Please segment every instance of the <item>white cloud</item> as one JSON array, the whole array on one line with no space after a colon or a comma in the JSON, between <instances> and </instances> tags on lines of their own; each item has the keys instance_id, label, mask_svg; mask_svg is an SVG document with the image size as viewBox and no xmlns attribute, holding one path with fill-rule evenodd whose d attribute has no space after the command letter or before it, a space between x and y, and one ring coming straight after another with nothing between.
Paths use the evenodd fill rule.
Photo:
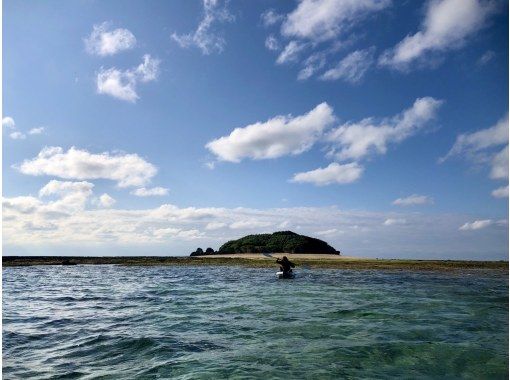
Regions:
<instances>
[{"instance_id":1,"label":"white cloud","mask_svg":"<svg viewBox=\"0 0 510 380\"><path fill-rule=\"evenodd\" d=\"M493 179L504 179L508 178L508 142L509 126L508 113L492 127L480 130L472 133L459 135L450 151L443 157L438 160L441 163L453 156L462 156L477 164L487 164L491 167L490 176ZM502 145L506 145L499 152L495 152L495 149L499 149Z\"/></svg>"},{"instance_id":2,"label":"white cloud","mask_svg":"<svg viewBox=\"0 0 510 380\"><path fill-rule=\"evenodd\" d=\"M278 40L272 35L271 35L267 37L265 41L265 46L268 50L275 51L279 50L280 48Z\"/></svg>"},{"instance_id":3,"label":"white cloud","mask_svg":"<svg viewBox=\"0 0 510 380\"><path fill-rule=\"evenodd\" d=\"M319 52L313 54L306 59L303 63L304 67L300 71L298 74L298 80L305 80L309 78L319 70L326 64L326 52Z\"/></svg>"},{"instance_id":4,"label":"white cloud","mask_svg":"<svg viewBox=\"0 0 510 380\"><path fill-rule=\"evenodd\" d=\"M322 236L329 236L338 234L342 234L343 232L344 231L340 231L334 228L332 229L330 229L316 232L317 235Z\"/></svg>"},{"instance_id":5,"label":"white cloud","mask_svg":"<svg viewBox=\"0 0 510 380\"><path fill-rule=\"evenodd\" d=\"M400 218L387 218L383 223L384 226L403 225L407 223L406 219Z\"/></svg>"},{"instance_id":6,"label":"white cloud","mask_svg":"<svg viewBox=\"0 0 510 380\"><path fill-rule=\"evenodd\" d=\"M496 189L491 192L492 196L496 198L508 198L509 194L509 186L507 185L508 186L503 186Z\"/></svg>"},{"instance_id":7,"label":"white cloud","mask_svg":"<svg viewBox=\"0 0 510 380\"><path fill-rule=\"evenodd\" d=\"M362 166L355 162L343 165L336 163L332 163L325 168L320 168L306 172L298 173L293 176L292 182L308 183L312 183L318 186L322 186L332 184L345 184L354 182L360 178L364 170Z\"/></svg>"},{"instance_id":8,"label":"white cloud","mask_svg":"<svg viewBox=\"0 0 510 380\"><path fill-rule=\"evenodd\" d=\"M154 230L154 236L158 239L167 239L171 238L174 239L193 240L200 239L204 234L199 231L195 229L187 230L183 230L179 228L165 228L161 229Z\"/></svg>"},{"instance_id":9,"label":"white cloud","mask_svg":"<svg viewBox=\"0 0 510 380\"><path fill-rule=\"evenodd\" d=\"M496 56L496 54L494 51L490 50L488 50L482 55L478 61L479 66L480 65L484 65L488 63L493 60Z\"/></svg>"},{"instance_id":10,"label":"white cloud","mask_svg":"<svg viewBox=\"0 0 510 380\"><path fill-rule=\"evenodd\" d=\"M198 48L206 55L216 52L220 53L223 51L226 44L225 40L215 29L216 23L233 22L234 16L227 10L226 5L220 6L220 0L203 0L204 16L197 28L194 32L188 34L180 35L173 33L170 37L177 42L181 47L186 48L193 46Z\"/></svg>"},{"instance_id":11,"label":"white cloud","mask_svg":"<svg viewBox=\"0 0 510 380\"><path fill-rule=\"evenodd\" d=\"M124 50L132 49L136 44L136 38L129 30L120 28L112 30L110 23L105 22L93 26L93 30L88 38L84 39L85 46L88 53L95 55L104 56L113 55Z\"/></svg>"},{"instance_id":12,"label":"white cloud","mask_svg":"<svg viewBox=\"0 0 510 380\"><path fill-rule=\"evenodd\" d=\"M44 132L45 128L43 127L37 127L29 130L28 134L32 135L36 135L41 134Z\"/></svg>"},{"instance_id":13,"label":"white cloud","mask_svg":"<svg viewBox=\"0 0 510 380\"><path fill-rule=\"evenodd\" d=\"M326 103L321 103L308 113L297 117L287 116L277 116L265 122L258 122L242 128L236 128L228 135L209 142L205 146L222 161L239 162L244 158L259 159L267 159L299 154L310 149L320 136L325 128L333 123L334 117L332 108Z\"/></svg>"},{"instance_id":14,"label":"white cloud","mask_svg":"<svg viewBox=\"0 0 510 380\"><path fill-rule=\"evenodd\" d=\"M261 14L261 19L264 26L267 27L274 25L283 20L285 16L280 14L276 13L274 9L269 9L267 10Z\"/></svg>"},{"instance_id":15,"label":"white cloud","mask_svg":"<svg viewBox=\"0 0 510 380\"><path fill-rule=\"evenodd\" d=\"M98 204L102 207L107 208L111 208L116 202L116 200L112 197L106 193L105 193L101 195L98 200Z\"/></svg>"},{"instance_id":16,"label":"white cloud","mask_svg":"<svg viewBox=\"0 0 510 380\"><path fill-rule=\"evenodd\" d=\"M486 149L503 145L508 143L509 124L508 113L492 127L467 134L462 134L457 137L453 146L447 154L447 155L440 159L441 162L452 156L465 154L469 156L472 156Z\"/></svg>"},{"instance_id":17,"label":"white cloud","mask_svg":"<svg viewBox=\"0 0 510 380\"><path fill-rule=\"evenodd\" d=\"M381 154L385 154L390 143L398 143L415 134L419 131L431 120L436 116L437 111L442 103L442 101L429 97L416 99L412 107L389 119L384 119L378 122L372 118L367 118L355 123L347 123L331 131L327 136L327 140L334 144L335 148L339 148L339 153L334 149L332 154L339 160L360 159L373 152Z\"/></svg>"},{"instance_id":18,"label":"white cloud","mask_svg":"<svg viewBox=\"0 0 510 380\"><path fill-rule=\"evenodd\" d=\"M39 190L39 197L43 198L44 197L56 196L59 198L55 201L50 201L46 206L46 211L50 211L62 213L71 213L80 211L84 209L89 198L92 194L93 184L85 181L77 182L52 180Z\"/></svg>"},{"instance_id":19,"label":"white cloud","mask_svg":"<svg viewBox=\"0 0 510 380\"><path fill-rule=\"evenodd\" d=\"M15 127L15 122L13 118L8 116L2 119L2 127L5 128L14 129Z\"/></svg>"},{"instance_id":20,"label":"white cloud","mask_svg":"<svg viewBox=\"0 0 510 380\"><path fill-rule=\"evenodd\" d=\"M420 205L427 204L432 204L434 203L432 198L428 196L422 195L414 194L404 198L399 198L393 201L392 203L393 205L406 206Z\"/></svg>"},{"instance_id":21,"label":"white cloud","mask_svg":"<svg viewBox=\"0 0 510 380\"><path fill-rule=\"evenodd\" d=\"M175 255L188 254L197 247L197 240L203 241L203 245L216 248L226 241L252 233L270 232L284 226L309 236L318 236L317 231L338 230L336 234L327 235L327 242L348 255L376 257L454 258L477 259L506 257L508 246L506 242L507 228L493 228L490 234L463 234L461 239L457 228L466 221L466 216L449 214L439 215L416 213L384 213L341 210L336 207L297 207L262 209L238 208L190 207L182 208L169 204L147 209L86 208L79 204L74 207L55 206L53 198L41 199L28 196L3 199L3 231L4 251L14 253L22 251L27 254L83 254L93 248L94 255L119 252L142 255L146 253L168 255L168 251ZM390 228L381 222L388 219L406 219L405 227L395 224ZM502 220L494 224L504 227L506 222ZM287 226L289 219L294 227ZM238 222L244 222L235 224L233 229L228 226ZM343 235L339 231L350 231ZM88 192L85 185L82 190Z\"/></svg>"},{"instance_id":22,"label":"white cloud","mask_svg":"<svg viewBox=\"0 0 510 380\"><path fill-rule=\"evenodd\" d=\"M490 178L495 179L507 179L509 170L509 149L508 145L504 148L494 156L491 163L491 167Z\"/></svg>"},{"instance_id":23,"label":"white cloud","mask_svg":"<svg viewBox=\"0 0 510 380\"><path fill-rule=\"evenodd\" d=\"M26 160L16 168L23 174L39 176L43 175L60 177L66 179L75 179L79 180L94 179L107 179L115 181L121 187L142 186L150 182L151 178L155 176L157 172L156 167L143 159L136 154L115 154L106 152L98 154L90 153L86 150L82 150L72 147L66 152L60 147L46 147L39 152L38 156L30 160Z\"/></svg>"},{"instance_id":24,"label":"white cloud","mask_svg":"<svg viewBox=\"0 0 510 380\"><path fill-rule=\"evenodd\" d=\"M308 39L317 42L323 41L334 38L350 28L371 13L379 11L387 7L391 4L391 0L301 0L295 10L288 14L282 26L282 34L288 37Z\"/></svg>"},{"instance_id":25,"label":"white cloud","mask_svg":"<svg viewBox=\"0 0 510 380\"><path fill-rule=\"evenodd\" d=\"M25 139L26 137L27 136L23 133L19 131L13 131L15 132L11 132L9 135L10 138L16 140Z\"/></svg>"},{"instance_id":26,"label":"white cloud","mask_svg":"<svg viewBox=\"0 0 510 380\"><path fill-rule=\"evenodd\" d=\"M476 221L470 223L468 222L459 227L459 230L465 231L472 230L477 230L485 228L493 224L493 222L490 218L486 220L474 220Z\"/></svg>"},{"instance_id":27,"label":"white cloud","mask_svg":"<svg viewBox=\"0 0 510 380\"><path fill-rule=\"evenodd\" d=\"M319 78L323 80L335 80L342 79L350 83L357 83L361 80L373 63L375 49L374 47L363 50L358 50L351 53L341 60L336 67L328 70Z\"/></svg>"},{"instance_id":28,"label":"white cloud","mask_svg":"<svg viewBox=\"0 0 510 380\"><path fill-rule=\"evenodd\" d=\"M297 60L301 51L305 49L307 45L305 43L301 43L297 41L290 41L285 47L276 60L277 64L285 64L283 63L293 62Z\"/></svg>"},{"instance_id":29,"label":"white cloud","mask_svg":"<svg viewBox=\"0 0 510 380\"><path fill-rule=\"evenodd\" d=\"M139 97L136 91L137 84L141 82L143 83L156 80L159 70L160 60L153 58L148 54L143 56L143 62L135 68L123 71L116 68L105 69L101 68L97 75L97 92L100 94L105 94L116 98L134 103Z\"/></svg>"},{"instance_id":30,"label":"white cloud","mask_svg":"<svg viewBox=\"0 0 510 380\"><path fill-rule=\"evenodd\" d=\"M247 230L263 228L268 227L274 225L270 222L255 220L241 220L232 223L228 226L232 229L243 229Z\"/></svg>"},{"instance_id":31,"label":"white cloud","mask_svg":"<svg viewBox=\"0 0 510 380\"><path fill-rule=\"evenodd\" d=\"M206 230L211 230L209 231L216 230L223 228L227 226L227 224L222 222L209 222L205 227Z\"/></svg>"},{"instance_id":32,"label":"white cloud","mask_svg":"<svg viewBox=\"0 0 510 380\"><path fill-rule=\"evenodd\" d=\"M413 35L408 35L393 48L388 50L381 56L379 61L381 65L387 65L402 70L409 69L414 62L420 62L429 58L433 55L463 46L468 39L485 24L486 20L495 10L495 3L491 1L477 0L433 0L428 3L427 12L420 31Z\"/></svg>"},{"instance_id":33,"label":"white cloud","mask_svg":"<svg viewBox=\"0 0 510 380\"><path fill-rule=\"evenodd\" d=\"M168 194L168 189L166 188L160 187L148 188L142 187L131 191L131 194L141 197L156 196L163 196Z\"/></svg>"}]
</instances>

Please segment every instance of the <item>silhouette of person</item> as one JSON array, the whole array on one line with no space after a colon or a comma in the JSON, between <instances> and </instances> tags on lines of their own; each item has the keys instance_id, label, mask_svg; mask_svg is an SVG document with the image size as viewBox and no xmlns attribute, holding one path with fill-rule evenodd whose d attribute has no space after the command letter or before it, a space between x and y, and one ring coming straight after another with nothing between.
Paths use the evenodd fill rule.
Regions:
<instances>
[{"instance_id":1,"label":"silhouette of person","mask_svg":"<svg viewBox=\"0 0 510 380\"><path fill-rule=\"evenodd\" d=\"M289 259L285 256L283 256L282 260L278 259L276 261L277 264L280 264L280 269L283 273L285 275L289 275L291 272L292 274L292 268L296 267L295 266L295 264L288 260Z\"/></svg>"}]
</instances>

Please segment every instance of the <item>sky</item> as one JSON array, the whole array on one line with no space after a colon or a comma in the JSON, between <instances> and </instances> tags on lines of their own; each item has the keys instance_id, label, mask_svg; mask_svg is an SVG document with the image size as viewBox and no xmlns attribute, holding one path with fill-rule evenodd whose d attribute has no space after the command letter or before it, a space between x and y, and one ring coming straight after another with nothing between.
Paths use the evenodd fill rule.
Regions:
<instances>
[{"instance_id":1,"label":"sky","mask_svg":"<svg viewBox=\"0 0 510 380\"><path fill-rule=\"evenodd\" d=\"M386 258L501 260L508 257L508 3L501 0L441 0L413 1L379 0L221 1L63 1L3 0L3 114L2 119L3 175L3 255L187 255L198 247L218 249L223 242L249 234L288 230L323 239L346 255Z\"/></svg>"}]
</instances>

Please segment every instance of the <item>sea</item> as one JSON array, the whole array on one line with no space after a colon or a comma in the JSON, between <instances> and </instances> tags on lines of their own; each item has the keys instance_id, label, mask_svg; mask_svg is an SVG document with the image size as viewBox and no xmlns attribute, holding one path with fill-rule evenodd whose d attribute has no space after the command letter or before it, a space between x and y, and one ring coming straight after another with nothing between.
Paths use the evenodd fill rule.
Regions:
<instances>
[{"instance_id":1,"label":"sea","mask_svg":"<svg viewBox=\"0 0 510 380\"><path fill-rule=\"evenodd\" d=\"M59 266L7 267L3 269L3 312L2 367L4 379L353 379L508 379L508 272L496 270L412 271L352 270L299 268L294 280L276 279L276 269L259 269L230 266L172 266L136 267L105 265Z\"/></svg>"}]
</instances>

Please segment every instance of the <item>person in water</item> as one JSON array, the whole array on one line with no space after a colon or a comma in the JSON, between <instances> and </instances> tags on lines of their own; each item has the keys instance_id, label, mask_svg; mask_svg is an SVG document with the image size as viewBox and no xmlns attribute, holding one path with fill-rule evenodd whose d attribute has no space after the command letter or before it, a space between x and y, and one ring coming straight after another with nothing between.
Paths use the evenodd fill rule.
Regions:
<instances>
[{"instance_id":1,"label":"person in water","mask_svg":"<svg viewBox=\"0 0 510 380\"><path fill-rule=\"evenodd\" d=\"M288 260L289 259L285 256L283 256L282 260L278 259L276 261L277 264L280 264L280 269L283 273L285 275L291 274L292 272L292 268L296 267L295 266L295 264Z\"/></svg>"}]
</instances>

